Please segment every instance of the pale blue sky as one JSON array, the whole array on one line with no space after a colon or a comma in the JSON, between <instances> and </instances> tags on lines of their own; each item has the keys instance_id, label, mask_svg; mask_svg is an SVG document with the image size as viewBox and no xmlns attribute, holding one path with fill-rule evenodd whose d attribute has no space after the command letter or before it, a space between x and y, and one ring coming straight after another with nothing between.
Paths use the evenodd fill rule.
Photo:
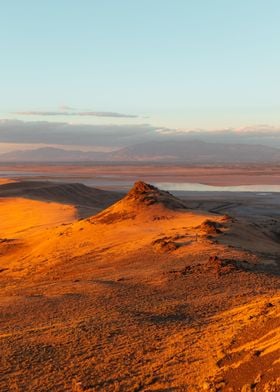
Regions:
<instances>
[{"instance_id":1,"label":"pale blue sky","mask_svg":"<svg viewBox=\"0 0 280 392\"><path fill-rule=\"evenodd\" d=\"M0 29L1 69L1 91L0 104L1 118L15 118L29 120L65 121L79 123L104 124L136 124L144 123L175 128L216 128L245 126L253 124L280 125L280 2L276 0L126 0L24 0L9 0L1 3ZM121 118L87 115L67 115L51 116L14 114L13 112L56 111L75 112L62 106L69 106L80 112L109 112L140 116L136 118Z\"/></svg>"}]
</instances>

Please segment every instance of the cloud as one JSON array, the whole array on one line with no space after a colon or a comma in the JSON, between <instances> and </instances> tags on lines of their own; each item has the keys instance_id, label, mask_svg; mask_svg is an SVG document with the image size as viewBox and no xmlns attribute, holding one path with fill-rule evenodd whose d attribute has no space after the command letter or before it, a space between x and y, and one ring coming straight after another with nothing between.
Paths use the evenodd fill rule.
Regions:
<instances>
[{"instance_id":1,"label":"cloud","mask_svg":"<svg viewBox=\"0 0 280 392\"><path fill-rule=\"evenodd\" d=\"M202 129L190 130L175 130L169 129L159 130L160 133L167 138L175 140L201 140L206 142L219 143L246 144L263 145L280 148L280 127L268 125L252 125L236 128L231 128L215 130L210 130L212 131Z\"/></svg>"},{"instance_id":2,"label":"cloud","mask_svg":"<svg viewBox=\"0 0 280 392\"><path fill-rule=\"evenodd\" d=\"M62 106L60 111L22 111L14 113L12 113L17 115L24 116L91 116L98 117L119 118L136 118L140 117L136 115L125 114L114 112L92 111L76 111L72 108L69 108L64 106L63 108Z\"/></svg>"},{"instance_id":3,"label":"cloud","mask_svg":"<svg viewBox=\"0 0 280 392\"><path fill-rule=\"evenodd\" d=\"M185 129L167 129L169 128L158 129L158 132L164 135L168 135L176 137L178 136L185 137L199 138L203 137L207 138L214 139L218 137L231 138L237 138L241 140L248 137L256 138L260 137L280 137L280 127L263 124L264 125L253 125L236 128L230 128L214 130L200 129L187 130Z\"/></svg>"},{"instance_id":4,"label":"cloud","mask_svg":"<svg viewBox=\"0 0 280 392\"><path fill-rule=\"evenodd\" d=\"M266 124L261 124L259 125L254 125L237 128L232 130L234 132L239 133L239 135L243 135L255 137L255 136L260 137L266 137L270 135L271 136L279 137L280 135L280 127L273 126Z\"/></svg>"},{"instance_id":5,"label":"cloud","mask_svg":"<svg viewBox=\"0 0 280 392\"><path fill-rule=\"evenodd\" d=\"M90 116L105 117L122 118L138 118L138 116L136 115L123 114L119 113L111 112L78 112L77 115L84 116Z\"/></svg>"},{"instance_id":6,"label":"cloud","mask_svg":"<svg viewBox=\"0 0 280 392\"><path fill-rule=\"evenodd\" d=\"M152 141L175 141L202 140L206 142L218 143L251 144L260 144L280 148L280 128L267 125L248 126L241 128L230 128L222 130L211 131L207 130L176 130L162 127L158 127L148 124L124 124L120 125L114 124L103 125L91 124L78 124L63 122L37 121L10 120L0 120L0 143L37 144L55 145L76 146L88 146L89 148L98 146L114 148L127 146Z\"/></svg>"},{"instance_id":7,"label":"cloud","mask_svg":"<svg viewBox=\"0 0 280 392\"><path fill-rule=\"evenodd\" d=\"M145 142L155 137L157 128L148 124L130 124L120 125L110 124L106 125L78 124L71 124L64 122L34 121L8 120L0 120L0 143L36 143L53 144L76 145L101 146L126 146L131 144Z\"/></svg>"}]
</instances>

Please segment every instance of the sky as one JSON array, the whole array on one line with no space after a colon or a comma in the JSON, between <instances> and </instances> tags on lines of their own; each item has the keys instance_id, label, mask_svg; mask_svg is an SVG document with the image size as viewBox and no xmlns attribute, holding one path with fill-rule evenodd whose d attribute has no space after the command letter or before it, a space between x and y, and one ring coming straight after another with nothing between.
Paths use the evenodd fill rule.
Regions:
<instances>
[{"instance_id":1,"label":"sky","mask_svg":"<svg viewBox=\"0 0 280 392\"><path fill-rule=\"evenodd\" d=\"M159 129L164 128L180 130L204 129L211 130L246 127L262 124L276 127L280 126L280 22L280 2L276 0L113 0L47 0L11 0L1 4L0 39L1 58L0 65L1 78L0 119L4 120L30 122L56 122L97 126L116 125L116 133L119 126L140 127L144 124ZM5 140L5 144L17 140Z\"/></svg>"}]
</instances>

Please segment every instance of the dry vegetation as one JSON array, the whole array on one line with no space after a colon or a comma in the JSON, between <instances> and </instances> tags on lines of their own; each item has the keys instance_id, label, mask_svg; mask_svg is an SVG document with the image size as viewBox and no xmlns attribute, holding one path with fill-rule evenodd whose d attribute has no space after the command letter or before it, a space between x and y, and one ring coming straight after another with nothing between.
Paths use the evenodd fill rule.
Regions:
<instances>
[{"instance_id":1,"label":"dry vegetation","mask_svg":"<svg viewBox=\"0 0 280 392\"><path fill-rule=\"evenodd\" d=\"M78 209L72 205L19 198L2 198L0 204L0 237L1 333L0 337L1 359L0 391L14 391L88 391L235 391L271 392L280 390L280 320L279 235L280 221L276 218L255 222L188 208L188 204L143 183L137 183L128 196L95 216L77 221Z\"/></svg>"}]
</instances>

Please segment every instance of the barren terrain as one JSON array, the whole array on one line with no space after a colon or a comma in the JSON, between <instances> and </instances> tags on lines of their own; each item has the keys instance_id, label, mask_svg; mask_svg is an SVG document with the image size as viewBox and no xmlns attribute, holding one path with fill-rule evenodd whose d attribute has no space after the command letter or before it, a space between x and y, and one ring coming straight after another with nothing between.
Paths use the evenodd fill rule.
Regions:
<instances>
[{"instance_id":1,"label":"barren terrain","mask_svg":"<svg viewBox=\"0 0 280 392\"><path fill-rule=\"evenodd\" d=\"M70 188L61 183L57 189L48 184L19 182L0 186L0 209L2 218L0 224L0 316L1 330L0 391L174 391L260 391L271 392L280 390L280 302L279 249L280 219L276 195L273 203L253 195L230 197L183 194L178 198L142 182L137 182L129 193L120 200L122 195L114 193L99 193L91 188ZM97 198L90 204L90 193Z\"/></svg>"},{"instance_id":2,"label":"barren terrain","mask_svg":"<svg viewBox=\"0 0 280 392\"><path fill-rule=\"evenodd\" d=\"M206 165L202 166L198 165L151 163L108 163L60 164L56 163L51 164L43 163L8 164L0 163L1 175L6 177L23 180L52 180L68 182L79 182L93 186L99 186L103 188L118 189L123 188L127 190L136 181L140 178L145 182L154 183L168 182L179 183L199 183L211 185L229 186L240 185L253 185L255 184L280 185L280 165L252 165L237 164L235 165Z\"/></svg>"}]
</instances>

